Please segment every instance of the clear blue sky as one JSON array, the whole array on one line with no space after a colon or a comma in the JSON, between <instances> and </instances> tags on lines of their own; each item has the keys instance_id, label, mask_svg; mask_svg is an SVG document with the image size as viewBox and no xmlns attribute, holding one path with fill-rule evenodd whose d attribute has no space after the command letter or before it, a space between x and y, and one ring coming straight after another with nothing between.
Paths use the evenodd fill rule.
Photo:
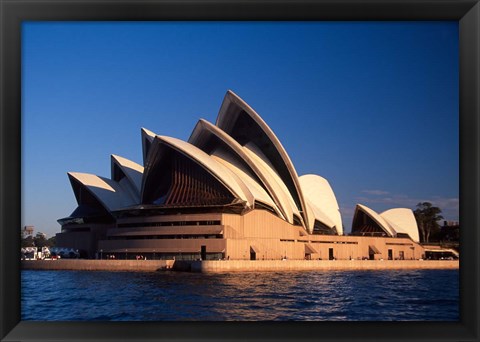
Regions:
<instances>
[{"instance_id":1,"label":"clear blue sky","mask_svg":"<svg viewBox=\"0 0 480 342\"><path fill-rule=\"evenodd\" d=\"M77 206L67 175L68 171L85 172L110 177L110 154L116 154L142 164L140 127L148 128L158 134L187 140L199 117L214 123L226 90L231 89L253 107L274 131L289 154L299 175L310 173L321 175L329 181L339 202L346 231L350 230L355 203L362 203L379 212L392 207L414 208L419 201L430 201L442 209L447 219L458 220L459 173L458 22L218 22L72 23L26 22L22 28L22 225L31 225L50 236L60 231L57 219L68 216Z\"/></svg>"}]
</instances>

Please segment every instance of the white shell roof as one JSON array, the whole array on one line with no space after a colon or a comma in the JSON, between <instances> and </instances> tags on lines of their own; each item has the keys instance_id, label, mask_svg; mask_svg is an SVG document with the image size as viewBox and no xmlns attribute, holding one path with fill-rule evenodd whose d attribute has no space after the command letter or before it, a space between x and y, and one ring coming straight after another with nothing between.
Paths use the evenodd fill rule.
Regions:
<instances>
[{"instance_id":1,"label":"white shell roof","mask_svg":"<svg viewBox=\"0 0 480 342\"><path fill-rule=\"evenodd\" d=\"M227 168L212 158L206 153L195 146L189 143L176 138L157 135L155 139L157 139L169 146L177 150L196 162L203 167L219 180L226 188L230 190L235 197L245 201L248 203L248 197Z\"/></svg>"},{"instance_id":2,"label":"white shell roof","mask_svg":"<svg viewBox=\"0 0 480 342\"><path fill-rule=\"evenodd\" d=\"M258 114L244 101L240 97L230 90L228 90L225 96L225 98L217 118L216 125L221 128L227 127L231 116L228 115L226 109L228 106L227 104L231 103L243 109L245 113L251 117L258 126L266 135L274 147L279 153L292 181L294 188L288 189L290 193L294 192L297 196L300 202L301 209L304 215L297 214L299 217L303 217L304 223L308 228L310 219L307 212L305 201L296 171L291 160L283 146L272 130ZM285 180L281 181L284 185ZM230 132L226 131L227 135ZM292 195L289 196L293 198ZM296 211L298 212L298 207Z\"/></svg>"},{"instance_id":3,"label":"white shell roof","mask_svg":"<svg viewBox=\"0 0 480 342\"><path fill-rule=\"evenodd\" d=\"M102 203L107 210L114 211L137 204L134 198L133 198L116 182L112 180L94 175L85 173L69 172L68 175L75 179L87 189L95 197Z\"/></svg>"},{"instance_id":4,"label":"white shell roof","mask_svg":"<svg viewBox=\"0 0 480 342\"><path fill-rule=\"evenodd\" d=\"M335 227L339 235L343 235L343 226L338 204L334 193L328 181L324 178L317 175L309 174L307 175L299 176L299 181L302 187L303 194L311 206L315 214L315 218L328 225L326 219L318 219L326 216L329 222L332 222Z\"/></svg>"},{"instance_id":5,"label":"white shell roof","mask_svg":"<svg viewBox=\"0 0 480 342\"><path fill-rule=\"evenodd\" d=\"M397 233L401 233L408 234L413 241L419 242L419 233L417 223L414 215L411 209L405 208L395 208L383 212L380 214L392 227Z\"/></svg>"},{"instance_id":6,"label":"white shell roof","mask_svg":"<svg viewBox=\"0 0 480 342\"><path fill-rule=\"evenodd\" d=\"M144 167L132 161L122 157L111 154L112 161L119 166L135 190L140 196L142 180L144 169Z\"/></svg>"},{"instance_id":7,"label":"white shell roof","mask_svg":"<svg viewBox=\"0 0 480 342\"><path fill-rule=\"evenodd\" d=\"M383 217L373 210L363 205L359 204L357 204L355 211L355 216L357 211L361 210L362 211L370 217L376 222L377 222L382 229L388 234L393 237L394 235L395 237L395 232Z\"/></svg>"},{"instance_id":8,"label":"white shell roof","mask_svg":"<svg viewBox=\"0 0 480 342\"><path fill-rule=\"evenodd\" d=\"M330 228L336 228L336 226L334 222L330 219L330 217L317 206L311 202L310 202L307 197L307 208L312 212L308 214L315 219L321 222ZM312 220L311 228L310 228L313 232L313 227L315 222Z\"/></svg>"}]
</instances>

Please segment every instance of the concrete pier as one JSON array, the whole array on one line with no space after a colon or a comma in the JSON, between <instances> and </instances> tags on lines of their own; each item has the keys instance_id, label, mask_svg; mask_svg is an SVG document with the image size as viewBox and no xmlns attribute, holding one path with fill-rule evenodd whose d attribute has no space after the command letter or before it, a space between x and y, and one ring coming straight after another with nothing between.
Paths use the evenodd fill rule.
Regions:
<instances>
[{"instance_id":1,"label":"concrete pier","mask_svg":"<svg viewBox=\"0 0 480 342\"><path fill-rule=\"evenodd\" d=\"M196 272L225 272L248 271L307 271L319 270L323 271L336 270L389 270L396 269L400 270L411 269L459 269L459 260L439 260L432 261L420 260L391 260L387 261L373 260L275 260L256 261L242 260L236 260L234 261L194 261L191 265L191 271Z\"/></svg>"},{"instance_id":2,"label":"concrete pier","mask_svg":"<svg viewBox=\"0 0 480 342\"><path fill-rule=\"evenodd\" d=\"M22 269L35 270L68 270L91 271L127 271L152 272L166 270L188 271L205 273L226 272L245 272L252 271L256 272L271 271L281 272L286 271L312 271L317 270L321 271L338 270L390 270L395 269L399 270L414 269L459 269L459 260L362 260L260 260L252 261L248 260L190 261L158 260L101 260L61 259L59 260L28 260L22 261Z\"/></svg>"}]
</instances>

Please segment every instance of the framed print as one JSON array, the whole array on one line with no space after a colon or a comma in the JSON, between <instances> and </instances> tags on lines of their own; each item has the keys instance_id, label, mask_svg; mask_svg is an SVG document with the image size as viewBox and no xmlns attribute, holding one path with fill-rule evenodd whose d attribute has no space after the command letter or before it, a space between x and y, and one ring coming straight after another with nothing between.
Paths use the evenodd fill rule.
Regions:
<instances>
[{"instance_id":1,"label":"framed print","mask_svg":"<svg viewBox=\"0 0 480 342\"><path fill-rule=\"evenodd\" d=\"M477 1L300 1L194 1L104 1L24 2L1 0L1 212L1 341L82 340L396 340L478 340L478 263L479 85L479 5ZM55 236L56 247L49 247L46 237ZM24 237L33 234L29 246ZM49 310L57 303L61 310Z\"/></svg>"}]
</instances>

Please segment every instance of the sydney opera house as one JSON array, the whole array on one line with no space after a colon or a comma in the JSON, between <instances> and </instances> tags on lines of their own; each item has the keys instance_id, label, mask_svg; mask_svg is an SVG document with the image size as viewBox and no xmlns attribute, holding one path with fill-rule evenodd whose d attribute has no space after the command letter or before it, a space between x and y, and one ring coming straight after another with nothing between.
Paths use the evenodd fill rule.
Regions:
<instances>
[{"instance_id":1,"label":"sydney opera house","mask_svg":"<svg viewBox=\"0 0 480 342\"><path fill-rule=\"evenodd\" d=\"M317 175L298 175L288 155L276 135L255 111L233 92L227 91L215 124L202 120L198 121L187 142L171 137L158 135L146 129L141 130L143 166L116 155L111 155L111 177L107 178L85 173L69 172L68 175L78 206L69 216L58 220L62 227L56 237L58 246L77 249L84 257L130 259L138 255L156 259L210 260L215 259L354 259L421 259L425 251L419 243L419 232L411 209L395 208L379 213L363 205L357 204L350 233L346 236L335 194L327 180Z\"/></svg>"}]
</instances>

